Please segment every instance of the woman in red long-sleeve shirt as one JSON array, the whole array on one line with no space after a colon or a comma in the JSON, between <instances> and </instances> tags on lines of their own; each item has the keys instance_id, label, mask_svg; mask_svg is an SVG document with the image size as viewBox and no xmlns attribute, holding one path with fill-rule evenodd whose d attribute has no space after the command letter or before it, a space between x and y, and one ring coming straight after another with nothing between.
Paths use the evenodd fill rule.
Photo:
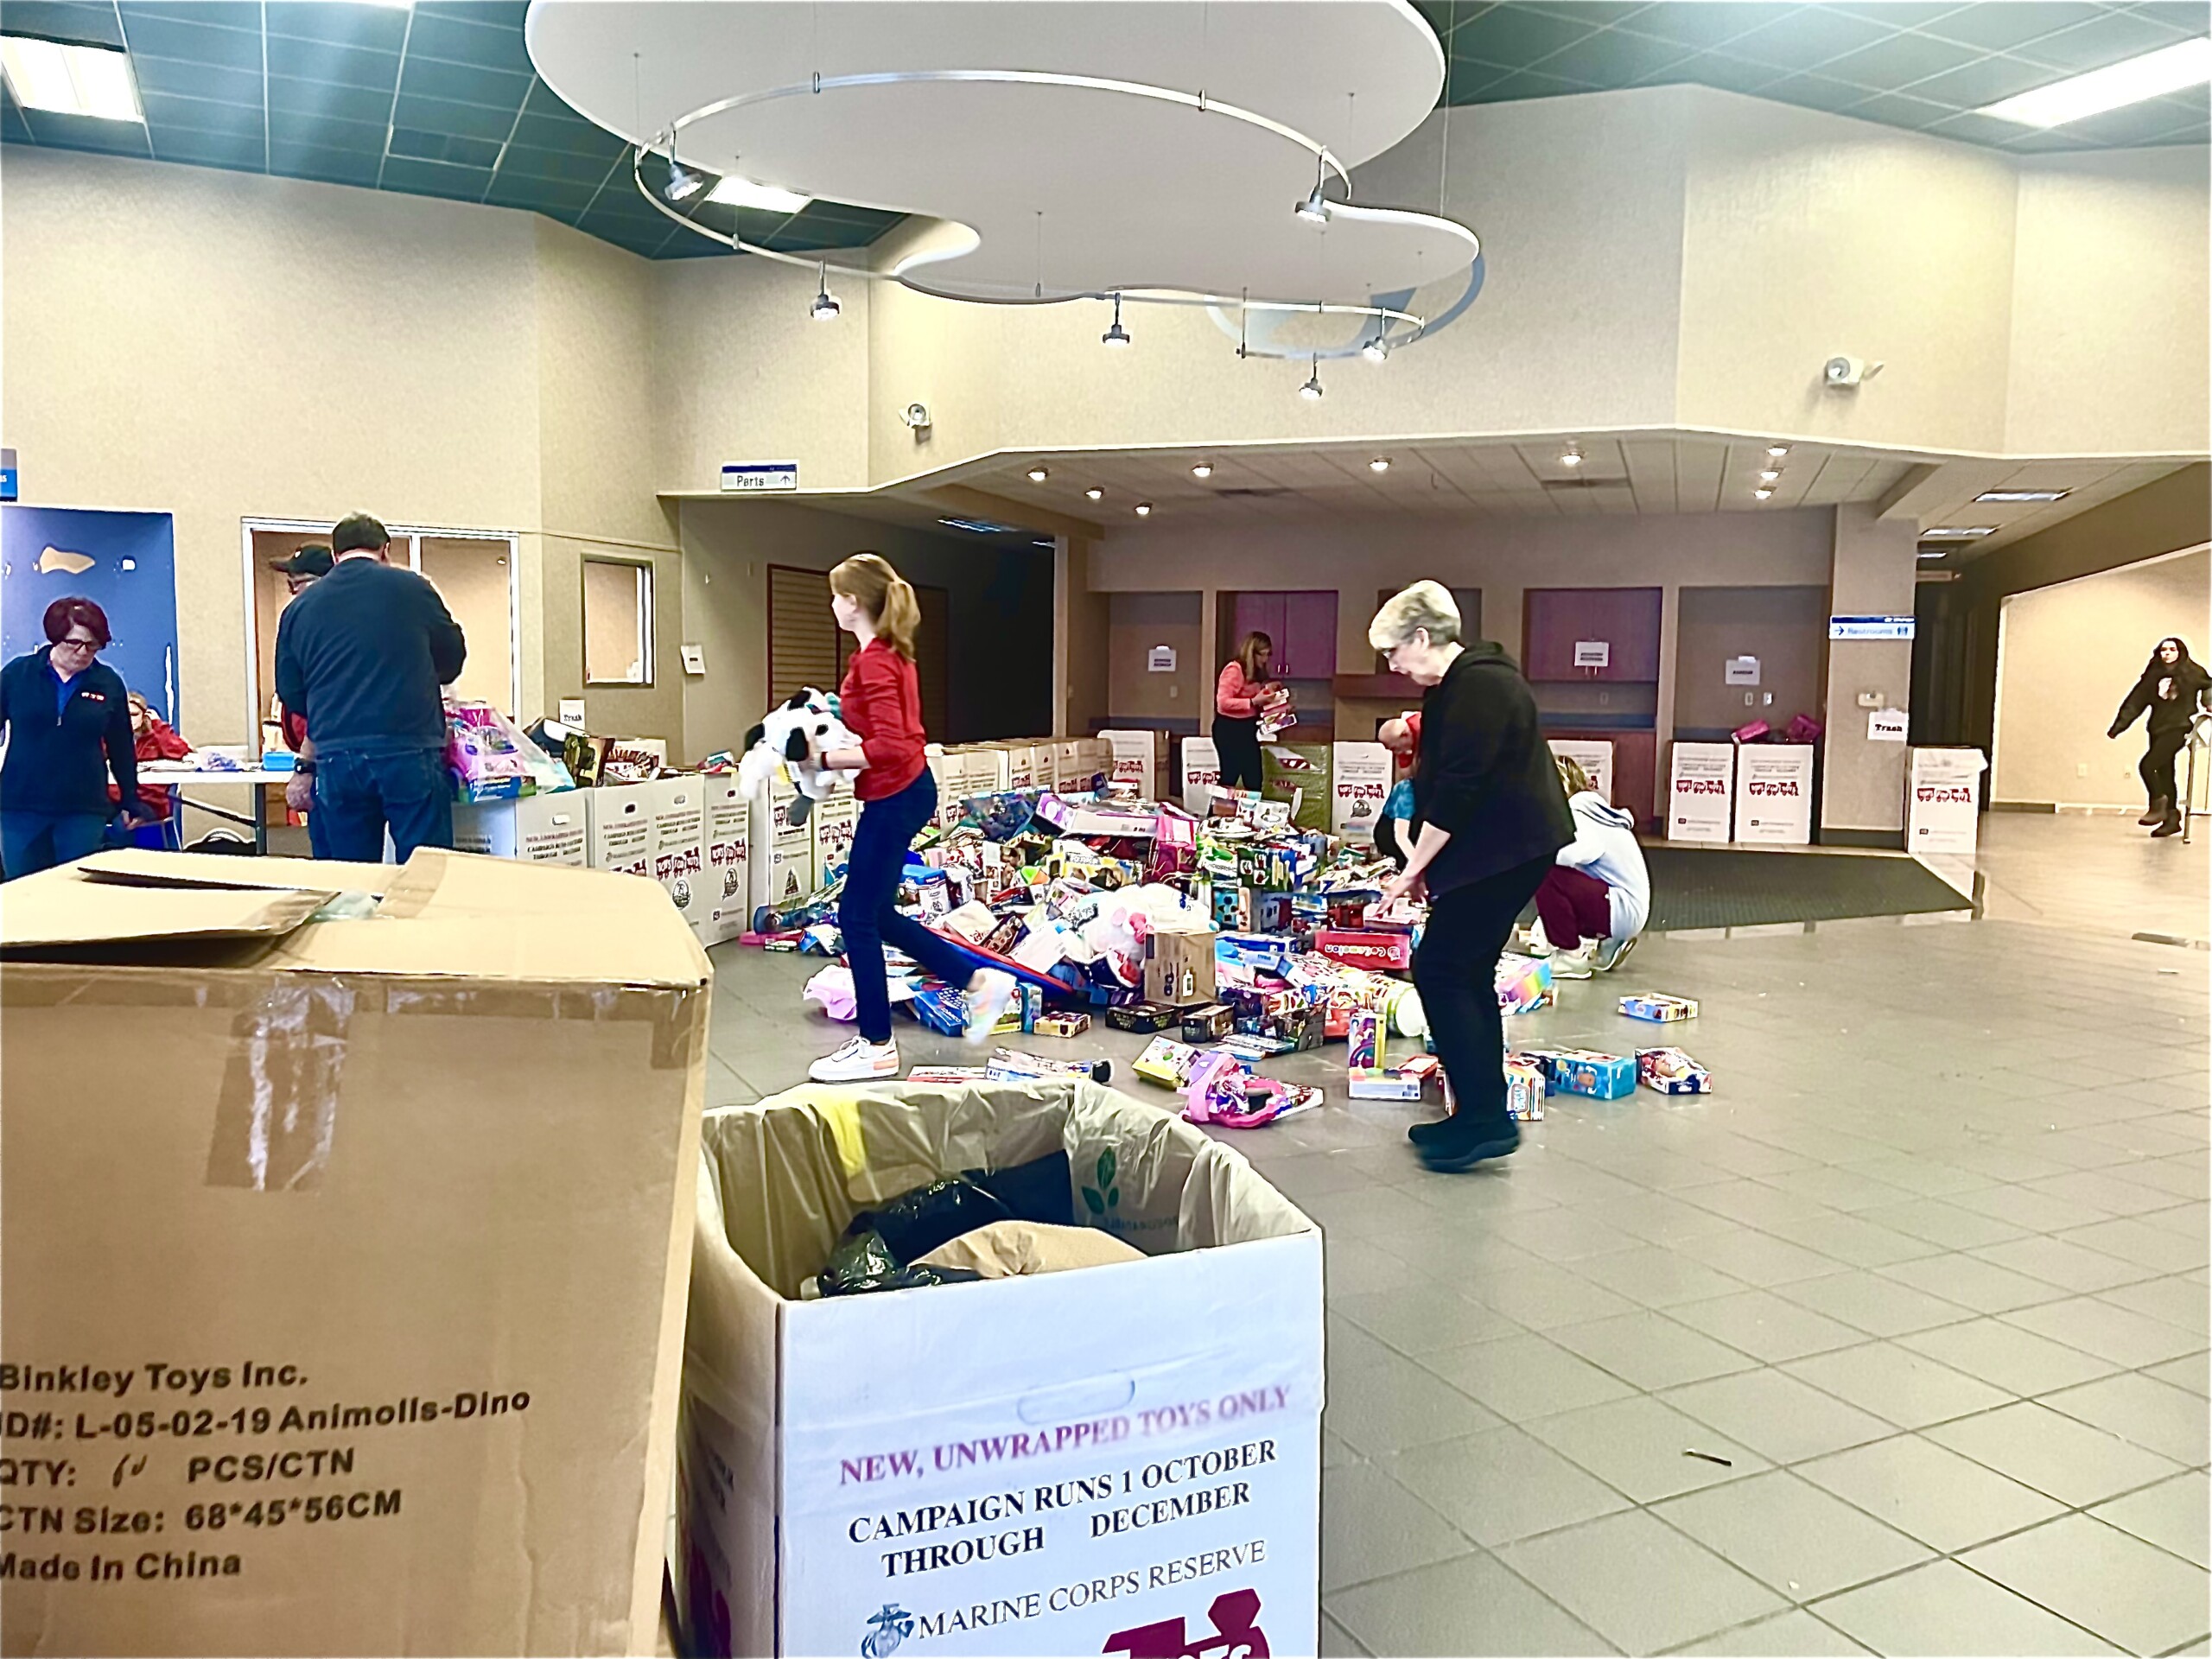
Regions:
<instances>
[{"instance_id":1,"label":"woman in red long-sleeve shirt","mask_svg":"<svg viewBox=\"0 0 2212 1659\"><path fill-rule=\"evenodd\" d=\"M1268 680L1272 664L1272 641L1268 633L1255 632L1247 634L1236 655L1223 667L1217 680L1211 734L1216 746L1223 785L1257 791L1262 787L1262 762L1257 732L1261 715L1280 699L1281 689Z\"/></svg>"},{"instance_id":2,"label":"woman in red long-sleeve shirt","mask_svg":"<svg viewBox=\"0 0 2212 1659\"><path fill-rule=\"evenodd\" d=\"M896 893L912 838L935 817L938 791L926 763L914 652L919 607L913 589L880 555L863 551L836 565L829 576L835 621L859 642L840 690L842 718L861 741L859 748L830 751L826 766L859 771L854 791L863 804L851 847L838 918L855 988L859 1036L810 1068L814 1081L827 1083L877 1080L898 1077L900 1061L891 1033L884 945L890 943L939 979L969 988L970 1034L994 1027L1014 987L1011 976L994 969L971 973L970 962L941 937L895 909Z\"/></svg>"}]
</instances>

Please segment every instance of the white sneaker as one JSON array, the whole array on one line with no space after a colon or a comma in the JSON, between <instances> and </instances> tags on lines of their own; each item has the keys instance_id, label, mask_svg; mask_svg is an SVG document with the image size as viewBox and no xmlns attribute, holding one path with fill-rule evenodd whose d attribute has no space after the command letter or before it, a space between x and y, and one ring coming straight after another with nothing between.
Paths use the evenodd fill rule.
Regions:
<instances>
[{"instance_id":1,"label":"white sneaker","mask_svg":"<svg viewBox=\"0 0 2212 1659\"><path fill-rule=\"evenodd\" d=\"M981 1046L990 1039L1020 987L1014 976L1000 969L983 969L974 975L965 993L968 1014L964 1040L971 1046Z\"/></svg>"},{"instance_id":2,"label":"white sneaker","mask_svg":"<svg viewBox=\"0 0 2212 1659\"><path fill-rule=\"evenodd\" d=\"M1595 966L1598 972L1608 973L1618 968L1632 951L1640 935L1632 935L1624 939L1607 939L1600 944L1596 953Z\"/></svg>"},{"instance_id":3,"label":"white sneaker","mask_svg":"<svg viewBox=\"0 0 2212 1659\"><path fill-rule=\"evenodd\" d=\"M1587 980L1592 976L1595 957L1594 948L1586 946L1571 951L1556 951L1548 958L1554 979Z\"/></svg>"},{"instance_id":4,"label":"white sneaker","mask_svg":"<svg viewBox=\"0 0 2212 1659\"><path fill-rule=\"evenodd\" d=\"M1545 935L1541 920L1531 924L1526 931L1524 943L1525 954L1534 957L1546 957L1554 955L1554 949Z\"/></svg>"},{"instance_id":5,"label":"white sneaker","mask_svg":"<svg viewBox=\"0 0 2212 1659\"><path fill-rule=\"evenodd\" d=\"M811 1064L810 1076L814 1082L830 1084L893 1079L899 1075L899 1059L895 1040L877 1045L855 1037L831 1054Z\"/></svg>"}]
</instances>

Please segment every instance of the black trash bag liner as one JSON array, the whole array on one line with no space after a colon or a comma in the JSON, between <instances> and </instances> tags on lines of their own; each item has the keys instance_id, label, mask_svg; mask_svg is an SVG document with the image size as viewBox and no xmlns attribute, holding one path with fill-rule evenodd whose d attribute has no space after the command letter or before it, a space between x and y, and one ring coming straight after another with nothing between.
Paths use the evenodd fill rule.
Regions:
<instances>
[{"instance_id":1,"label":"black trash bag liner","mask_svg":"<svg viewBox=\"0 0 2212 1659\"><path fill-rule=\"evenodd\" d=\"M964 1178L1004 1204L1013 1219L1038 1224L1065 1226L1077 1225L1073 1200L1073 1185L1069 1157L1064 1149L1017 1166L997 1171L963 1171Z\"/></svg>"}]
</instances>

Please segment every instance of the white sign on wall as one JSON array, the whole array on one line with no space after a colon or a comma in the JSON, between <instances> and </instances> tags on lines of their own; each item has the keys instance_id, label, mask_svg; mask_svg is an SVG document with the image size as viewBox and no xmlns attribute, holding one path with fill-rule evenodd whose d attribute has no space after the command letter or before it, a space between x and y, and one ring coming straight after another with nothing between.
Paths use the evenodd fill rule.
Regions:
<instances>
[{"instance_id":1,"label":"white sign on wall","mask_svg":"<svg viewBox=\"0 0 2212 1659\"><path fill-rule=\"evenodd\" d=\"M1171 645L1162 644L1151 647L1147 655L1147 671L1155 673L1171 673L1176 671L1178 660L1176 650Z\"/></svg>"},{"instance_id":2,"label":"white sign on wall","mask_svg":"<svg viewBox=\"0 0 2212 1659\"><path fill-rule=\"evenodd\" d=\"M1886 709L1870 711L1868 721L1868 738L1870 741L1886 741L1902 743L1907 741L1910 727L1910 713L1903 709Z\"/></svg>"},{"instance_id":3,"label":"white sign on wall","mask_svg":"<svg viewBox=\"0 0 2212 1659\"><path fill-rule=\"evenodd\" d=\"M720 488L726 493L796 492L798 487L798 462L793 461L727 464L721 468Z\"/></svg>"},{"instance_id":4,"label":"white sign on wall","mask_svg":"<svg viewBox=\"0 0 2212 1659\"><path fill-rule=\"evenodd\" d=\"M1610 642L1603 640L1579 640L1575 643L1573 662L1576 668L1603 669L1610 666Z\"/></svg>"},{"instance_id":5,"label":"white sign on wall","mask_svg":"<svg viewBox=\"0 0 2212 1659\"><path fill-rule=\"evenodd\" d=\"M1915 637L1915 617L1911 614L1887 615L1830 615L1828 636L1831 640L1912 640Z\"/></svg>"},{"instance_id":6,"label":"white sign on wall","mask_svg":"<svg viewBox=\"0 0 2212 1659\"><path fill-rule=\"evenodd\" d=\"M1671 746L1671 774L1667 832L1669 841L1724 842L1729 839L1736 746L1729 743L1676 742Z\"/></svg>"},{"instance_id":7,"label":"white sign on wall","mask_svg":"<svg viewBox=\"0 0 2212 1659\"><path fill-rule=\"evenodd\" d=\"M1725 683L1730 686L1757 686L1760 683L1761 666L1759 658L1755 656L1745 655L1727 658L1725 666Z\"/></svg>"},{"instance_id":8,"label":"white sign on wall","mask_svg":"<svg viewBox=\"0 0 2212 1659\"><path fill-rule=\"evenodd\" d=\"M1737 842L1805 845L1811 840L1814 746L1748 744L1738 747L1733 840Z\"/></svg>"}]
</instances>

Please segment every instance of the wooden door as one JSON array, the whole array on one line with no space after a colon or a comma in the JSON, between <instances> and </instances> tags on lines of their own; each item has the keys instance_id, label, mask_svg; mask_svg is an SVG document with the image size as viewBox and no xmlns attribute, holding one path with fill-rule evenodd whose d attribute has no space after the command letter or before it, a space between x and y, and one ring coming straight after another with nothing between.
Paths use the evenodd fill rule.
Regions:
<instances>
[{"instance_id":1,"label":"wooden door","mask_svg":"<svg viewBox=\"0 0 2212 1659\"><path fill-rule=\"evenodd\" d=\"M1249 633L1255 632L1265 633L1274 645L1279 664L1285 640L1285 596L1280 593L1240 593L1234 597L1232 638L1229 643L1229 652L1233 654Z\"/></svg>"},{"instance_id":2,"label":"wooden door","mask_svg":"<svg viewBox=\"0 0 2212 1659\"><path fill-rule=\"evenodd\" d=\"M1306 591L1284 594L1283 634L1277 639L1276 674L1281 677L1309 680L1331 678L1335 672L1338 595L1335 591Z\"/></svg>"},{"instance_id":3,"label":"wooden door","mask_svg":"<svg viewBox=\"0 0 2212 1659\"><path fill-rule=\"evenodd\" d=\"M1529 680L1563 682L1605 681L1651 683L1657 682L1662 592L1658 588L1529 589L1525 594L1523 662ZM1607 645L1609 661L1603 669L1578 668L1575 659L1578 643L1600 640Z\"/></svg>"}]
</instances>

